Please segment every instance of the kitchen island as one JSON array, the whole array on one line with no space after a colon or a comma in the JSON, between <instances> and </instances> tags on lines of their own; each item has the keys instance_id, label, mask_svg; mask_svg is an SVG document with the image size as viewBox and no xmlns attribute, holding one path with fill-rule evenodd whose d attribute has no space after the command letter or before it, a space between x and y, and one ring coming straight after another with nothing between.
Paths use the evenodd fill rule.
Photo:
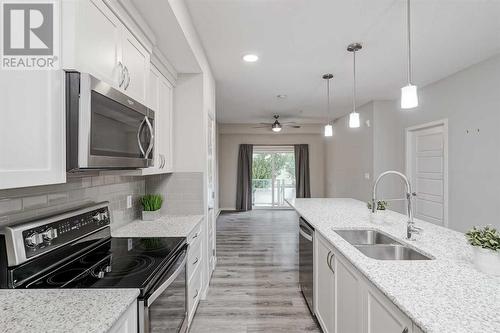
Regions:
<instances>
[{"instance_id":1,"label":"kitchen island","mask_svg":"<svg viewBox=\"0 0 500 333\"><path fill-rule=\"evenodd\" d=\"M472 263L472 249L467 243L463 234L446 228L422 221L416 219L416 225L424 230L413 241L405 240L407 216L391 211L387 211L382 221L373 218L365 203L357 200L341 198L337 199L297 199L289 201L290 205L325 239L359 272L418 326L422 331L432 333L451 333L500 332L500 278L482 273L475 269ZM332 229L377 229L391 236L428 256L433 260L416 260L412 261L394 260L378 260L367 257Z\"/></svg>"}]
</instances>

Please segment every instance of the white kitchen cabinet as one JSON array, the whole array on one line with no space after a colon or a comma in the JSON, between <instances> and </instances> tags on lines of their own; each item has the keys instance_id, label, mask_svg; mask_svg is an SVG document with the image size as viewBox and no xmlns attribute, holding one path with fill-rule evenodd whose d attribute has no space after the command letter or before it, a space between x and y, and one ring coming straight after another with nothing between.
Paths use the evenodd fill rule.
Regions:
<instances>
[{"instance_id":1,"label":"white kitchen cabinet","mask_svg":"<svg viewBox=\"0 0 500 333\"><path fill-rule=\"evenodd\" d=\"M33 71L29 70L17 71L4 70L0 75L0 84L2 88L2 103L0 127L1 138L0 143L0 189L14 188L61 183L66 182L65 137L64 88L64 79L62 71Z\"/></svg>"},{"instance_id":2,"label":"white kitchen cabinet","mask_svg":"<svg viewBox=\"0 0 500 333\"><path fill-rule=\"evenodd\" d=\"M365 317L367 330L365 331L368 333L412 333L412 323L408 317L404 314L389 300L377 289L371 285L367 285L366 292L366 308L367 314Z\"/></svg>"},{"instance_id":3,"label":"white kitchen cabinet","mask_svg":"<svg viewBox=\"0 0 500 333\"><path fill-rule=\"evenodd\" d=\"M314 270L315 280L315 315L324 333L335 333L335 279L333 266L334 260L333 248L328 241L323 238L319 233L315 233L315 246L316 250Z\"/></svg>"},{"instance_id":4,"label":"white kitchen cabinet","mask_svg":"<svg viewBox=\"0 0 500 333\"><path fill-rule=\"evenodd\" d=\"M335 293L336 297L337 323L337 332L361 333L362 325L361 287L361 278L351 265L336 255L335 258L336 288Z\"/></svg>"},{"instance_id":5,"label":"white kitchen cabinet","mask_svg":"<svg viewBox=\"0 0 500 333\"><path fill-rule=\"evenodd\" d=\"M124 80L122 87L129 96L139 101L146 101L146 93L147 89L150 64L150 55L147 51L128 30L124 29L122 30L121 51L121 59L124 69Z\"/></svg>"},{"instance_id":6,"label":"white kitchen cabinet","mask_svg":"<svg viewBox=\"0 0 500 333\"><path fill-rule=\"evenodd\" d=\"M108 329L108 333L138 333L138 324L137 319L138 321L137 303L138 302L134 301L125 312L117 321L109 331Z\"/></svg>"},{"instance_id":7,"label":"white kitchen cabinet","mask_svg":"<svg viewBox=\"0 0 500 333\"><path fill-rule=\"evenodd\" d=\"M167 79L161 74L159 82L159 112L158 128L160 141L157 148L159 152L160 156L163 161L162 169L166 172L172 172L173 170L173 117L173 87Z\"/></svg>"},{"instance_id":8,"label":"white kitchen cabinet","mask_svg":"<svg viewBox=\"0 0 500 333\"><path fill-rule=\"evenodd\" d=\"M63 69L87 72L108 83L141 103L146 103L146 95L149 74L150 54L146 49L130 32L109 8L101 0L82 0L80 1L66 1L62 2L63 20Z\"/></svg>"},{"instance_id":9,"label":"white kitchen cabinet","mask_svg":"<svg viewBox=\"0 0 500 333\"><path fill-rule=\"evenodd\" d=\"M188 324L190 324L196 312L196 310L200 300L203 287L203 272L204 260L203 249L204 229L202 225L203 222L198 224L188 236L187 239L189 245L188 252L187 266L188 286L187 302L188 308Z\"/></svg>"}]
</instances>

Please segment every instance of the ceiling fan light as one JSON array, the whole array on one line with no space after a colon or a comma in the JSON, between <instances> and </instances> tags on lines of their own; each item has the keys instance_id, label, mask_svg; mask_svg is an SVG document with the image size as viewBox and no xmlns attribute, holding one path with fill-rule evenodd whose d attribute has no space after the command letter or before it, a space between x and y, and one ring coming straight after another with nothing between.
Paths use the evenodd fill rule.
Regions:
<instances>
[{"instance_id":1,"label":"ceiling fan light","mask_svg":"<svg viewBox=\"0 0 500 333\"><path fill-rule=\"evenodd\" d=\"M333 135L333 126L330 124L328 124L324 126L324 136L327 137L332 137Z\"/></svg>"},{"instance_id":2,"label":"ceiling fan light","mask_svg":"<svg viewBox=\"0 0 500 333\"><path fill-rule=\"evenodd\" d=\"M418 106L418 99L417 86L410 84L408 84L408 85L401 88L401 108L404 109L410 109L414 108Z\"/></svg>"},{"instance_id":3,"label":"ceiling fan light","mask_svg":"<svg viewBox=\"0 0 500 333\"><path fill-rule=\"evenodd\" d=\"M351 112L349 116L349 127L352 128L359 128L360 126L360 120L359 113L355 112Z\"/></svg>"},{"instance_id":4,"label":"ceiling fan light","mask_svg":"<svg viewBox=\"0 0 500 333\"><path fill-rule=\"evenodd\" d=\"M281 126L274 126L273 124L272 131L278 133L276 132L280 132L282 130Z\"/></svg>"}]
</instances>

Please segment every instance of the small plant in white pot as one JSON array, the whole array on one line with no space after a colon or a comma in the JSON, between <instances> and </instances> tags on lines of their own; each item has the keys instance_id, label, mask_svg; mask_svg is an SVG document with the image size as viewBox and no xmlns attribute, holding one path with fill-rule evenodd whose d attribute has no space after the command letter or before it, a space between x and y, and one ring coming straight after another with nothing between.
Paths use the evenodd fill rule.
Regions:
<instances>
[{"instance_id":1,"label":"small plant in white pot","mask_svg":"<svg viewBox=\"0 0 500 333\"><path fill-rule=\"evenodd\" d=\"M371 214L372 221L376 223L382 223L385 221L387 206L388 208L388 203L385 201L381 200L377 202L377 208L375 214ZM370 211L371 211L372 207L372 203L368 201L367 206Z\"/></svg>"},{"instance_id":2,"label":"small plant in white pot","mask_svg":"<svg viewBox=\"0 0 500 333\"><path fill-rule=\"evenodd\" d=\"M465 234L468 241L473 247L474 261L475 266L480 270L486 273L494 275L500 275L500 235L496 229L490 226L486 226L483 228L474 227Z\"/></svg>"},{"instance_id":3,"label":"small plant in white pot","mask_svg":"<svg viewBox=\"0 0 500 333\"><path fill-rule=\"evenodd\" d=\"M163 202L163 198L161 195L154 194L150 195L146 195L141 198L141 204L143 208L142 215L142 220L147 221L152 221L160 218L160 210Z\"/></svg>"}]
</instances>

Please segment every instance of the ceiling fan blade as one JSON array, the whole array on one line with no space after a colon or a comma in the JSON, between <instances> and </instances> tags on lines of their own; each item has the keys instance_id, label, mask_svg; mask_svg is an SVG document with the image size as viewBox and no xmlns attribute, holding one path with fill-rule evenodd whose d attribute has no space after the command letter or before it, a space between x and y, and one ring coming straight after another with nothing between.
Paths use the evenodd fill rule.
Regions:
<instances>
[{"instance_id":1,"label":"ceiling fan blade","mask_svg":"<svg viewBox=\"0 0 500 333\"><path fill-rule=\"evenodd\" d=\"M292 124L296 124L298 123L293 121L290 121L286 122L280 122L281 124L288 125Z\"/></svg>"},{"instance_id":2,"label":"ceiling fan blade","mask_svg":"<svg viewBox=\"0 0 500 333\"><path fill-rule=\"evenodd\" d=\"M293 128L297 129L302 127L299 125L283 125L286 127Z\"/></svg>"},{"instance_id":3,"label":"ceiling fan blade","mask_svg":"<svg viewBox=\"0 0 500 333\"><path fill-rule=\"evenodd\" d=\"M268 123L262 122L258 124L265 125L271 126L273 123Z\"/></svg>"},{"instance_id":4,"label":"ceiling fan blade","mask_svg":"<svg viewBox=\"0 0 500 333\"><path fill-rule=\"evenodd\" d=\"M264 126L255 126L251 128L257 128L255 129L262 128L270 128L271 125L268 125Z\"/></svg>"}]
</instances>

